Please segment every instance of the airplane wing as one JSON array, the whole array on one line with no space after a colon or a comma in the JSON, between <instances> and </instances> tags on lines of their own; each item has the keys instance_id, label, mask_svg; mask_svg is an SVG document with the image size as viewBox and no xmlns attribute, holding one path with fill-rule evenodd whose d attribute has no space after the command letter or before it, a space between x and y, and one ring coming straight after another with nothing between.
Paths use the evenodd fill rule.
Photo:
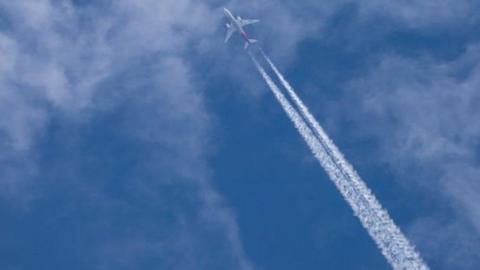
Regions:
<instances>
[{"instance_id":1,"label":"airplane wing","mask_svg":"<svg viewBox=\"0 0 480 270\"><path fill-rule=\"evenodd\" d=\"M229 27L228 30L226 37L224 42L227 43L225 42L229 42L228 41L234 32L236 32L236 29L233 27Z\"/></svg>"},{"instance_id":2,"label":"airplane wing","mask_svg":"<svg viewBox=\"0 0 480 270\"><path fill-rule=\"evenodd\" d=\"M244 26L251 24L257 23L261 21L260 20L254 19L242 19L241 21L241 25Z\"/></svg>"}]
</instances>

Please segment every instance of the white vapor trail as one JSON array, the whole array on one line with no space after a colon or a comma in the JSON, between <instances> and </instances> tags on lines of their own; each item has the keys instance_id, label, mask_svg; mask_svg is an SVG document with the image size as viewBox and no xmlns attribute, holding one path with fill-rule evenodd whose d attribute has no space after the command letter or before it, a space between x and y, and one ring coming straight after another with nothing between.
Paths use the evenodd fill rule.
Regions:
<instances>
[{"instance_id":1,"label":"white vapor trail","mask_svg":"<svg viewBox=\"0 0 480 270\"><path fill-rule=\"evenodd\" d=\"M289 84L271 61L260 48L263 55L296 105L300 109L301 115L290 103L251 53L249 53L256 67L291 120L335 185L352 208L354 213L373 239L387 260L394 269L416 269L427 270L428 266L424 262L384 209L353 168L345 159L342 154L328 136ZM308 124L303 120L302 115L306 119Z\"/></svg>"}]
</instances>

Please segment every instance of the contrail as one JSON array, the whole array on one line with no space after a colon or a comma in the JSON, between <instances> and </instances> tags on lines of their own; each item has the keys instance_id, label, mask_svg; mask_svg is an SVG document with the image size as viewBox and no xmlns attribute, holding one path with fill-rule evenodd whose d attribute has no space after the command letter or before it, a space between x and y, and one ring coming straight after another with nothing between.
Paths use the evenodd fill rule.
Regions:
<instances>
[{"instance_id":1,"label":"contrail","mask_svg":"<svg viewBox=\"0 0 480 270\"><path fill-rule=\"evenodd\" d=\"M342 186L342 190L347 191L341 194L354 194L353 186L342 182L342 176L330 157L326 153L325 149L305 122L297 111L293 107L287 99L254 57L249 51L249 54L257 69L261 75L288 116L293 123L295 127L304 139L314 155L330 177L335 183ZM349 201L351 196L344 197Z\"/></svg>"},{"instance_id":2,"label":"contrail","mask_svg":"<svg viewBox=\"0 0 480 270\"><path fill-rule=\"evenodd\" d=\"M350 164L346 160L342 154L310 112L287 81L260 47L260 50L266 60L308 123L316 136L315 138L320 146L316 149L322 149L328 158L323 157L323 161L319 159L322 165L328 173L335 184L352 208L356 216L360 219L361 223L375 242L387 260L394 269L429 269L414 248L393 221L386 210L384 210L378 201ZM259 70L264 78L266 74L264 70L259 69L258 62L251 56ZM298 114L289 103L289 110L294 110L298 117ZM325 160L329 161L328 167L325 167ZM269 77L270 83L265 79L269 85L273 83ZM332 168L335 173L329 173ZM312 130L307 127L311 134ZM313 146L310 146L315 153ZM274 85L277 90L279 89Z\"/></svg>"}]
</instances>

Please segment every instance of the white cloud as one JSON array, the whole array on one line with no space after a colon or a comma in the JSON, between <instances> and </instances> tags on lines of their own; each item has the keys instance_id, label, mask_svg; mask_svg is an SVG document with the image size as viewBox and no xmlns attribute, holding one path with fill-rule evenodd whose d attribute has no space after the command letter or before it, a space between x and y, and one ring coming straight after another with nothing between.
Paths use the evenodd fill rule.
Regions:
<instances>
[{"instance_id":1,"label":"white cloud","mask_svg":"<svg viewBox=\"0 0 480 270\"><path fill-rule=\"evenodd\" d=\"M470 23L474 20L478 20L478 13L474 11L478 9L478 1L462 0L458 1L452 0L404 1L387 1L369 0L360 2L362 3L359 5L361 14L365 19L374 16L380 16L387 19L393 19L412 28L432 28L446 26L450 25Z\"/></svg>"},{"instance_id":2,"label":"white cloud","mask_svg":"<svg viewBox=\"0 0 480 270\"><path fill-rule=\"evenodd\" d=\"M152 255L170 254L167 247L177 245L178 249L169 260L173 265L182 266L183 259L192 261L203 260L204 269L216 261L214 252L222 251L223 263L218 267L233 269L253 269L244 253L234 215L213 189L208 179L208 166L205 161L208 142L206 135L210 129L208 111L203 104L201 89L196 88L191 75L191 64L185 56L189 48L198 44L208 49L211 36L217 28L221 14L212 10L207 4L188 0L144 1L115 1L103 10L100 3L77 7L69 1L1 1L0 8L11 24L0 32L0 122L1 154L0 158L2 198L11 201L36 195L45 196L49 194L32 194L33 190L44 192L49 189L35 188L49 181L33 182L42 176L42 169L35 166L36 143L45 131L51 118L56 116L66 122L95 116L105 104L96 102L96 98L111 95L108 105L115 109L116 103L130 103L132 117L126 125L128 136L145 144L162 145L171 150L172 156L153 160L171 165L149 164L151 168L158 168L158 181L153 185L139 179L133 184L139 193L148 197L154 204L162 194L160 182L183 186L187 183L186 195L192 193L192 203L199 207L193 215L178 209L180 215L171 223L157 229L173 234L168 238L152 238L143 234L136 234L108 242L100 242L97 248L106 255L124 256L120 262L111 257L98 258L99 269L110 269L115 266L132 267L141 262L145 253ZM109 210L118 210L116 202L95 183L79 178L79 190L88 190L83 194L73 191L80 199L97 203ZM107 89L104 84L110 81L122 80L121 74L148 58L157 60L151 74L142 74L123 85L123 89ZM142 83L152 88L142 96L132 95L132 91L142 91ZM209 246L218 242L225 246L209 250ZM183 265L189 269L200 269L193 263ZM159 192L150 197L151 188L159 188ZM181 207L172 202L172 210ZM190 253L186 250L193 247L198 250ZM182 230L181 221L182 217L185 223ZM78 169L72 164L69 169ZM131 100L119 96L128 96Z\"/></svg>"},{"instance_id":3,"label":"white cloud","mask_svg":"<svg viewBox=\"0 0 480 270\"><path fill-rule=\"evenodd\" d=\"M383 55L378 65L372 68L366 77L358 79L350 83L349 87L355 97L362 101L360 110L359 119L368 119L368 132L379 140L382 153L381 157L395 169L407 186L414 188L421 187L430 194L439 195L436 199L444 208L454 212L457 219L443 221L435 220L436 225L426 235L417 234L419 246L433 249L435 245L427 245L433 235L444 235L456 244L448 246L441 250L459 254L458 247L465 252L461 262L456 266L478 262L477 256L468 252L473 242L464 240L480 235L480 199L477 195L480 191L480 186L477 180L480 171L478 138L480 134L480 125L477 120L480 110L478 106L480 81L480 67L477 63L480 59L480 46L476 44L469 47L461 57L451 63L425 57L418 59L409 59L393 55ZM413 175L405 172L416 166L418 173ZM417 227L429 226L418 221ZM435 257L447 263L448 256L444 258ZM428 220L439 217L432 213ZM449 266L455 262L448 261Z\"/></svg>"}]
</instances>

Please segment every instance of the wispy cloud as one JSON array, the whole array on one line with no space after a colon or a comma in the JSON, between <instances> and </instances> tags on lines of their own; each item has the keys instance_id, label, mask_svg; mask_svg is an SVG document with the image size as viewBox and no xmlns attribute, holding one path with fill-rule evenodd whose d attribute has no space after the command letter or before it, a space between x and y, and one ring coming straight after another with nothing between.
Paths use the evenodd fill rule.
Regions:
<instances>
[{"instance_id":1,"label":"wispy cloud","mask_svg":"<svg viewBox=\"0 0 480 270\"><path fill-rule=\"evenodd\" d=\"M100 269L130 269L149 260L158 260L154 267L181 269L252 269L252 265L244 253L234 215L210 183L206 157L209 146L207 135L210 131L209 113L203 104L201 89L195 87L188 54L191 44L199 43L208 48L208 39L216 29L221 15L206 4L187 0L173 1L116 1L110 4L101 1L76 5L69 1L32 1L4 1L0 3L1 14L7 23L0 28L0 89L0 133L2 154L0 158L2 199L10 202L21 201L26 197L39 199L58 196L57 192L67 192L77 203L67 213L81 212L85 206L98 215L95 222L91 248L103 255L91 261ZM106 106L110 110L127 110L130 114L121 121L118 132L130 139L163 151L142 159L145 163L139 165L131 164L132 170L140 175L149 172L157 177L147 177L152 183L136 177L118 182L118 186L130 185L129 196L139 198L135 203L116 198L102 186L109 181L99 174L90 179L81 168L89 161L78 157L82 152L74 145L87 139L62 137L57 145L65 144L75 149L65 161L52 157L56 164L42 163L41 159L45 154L37 146L49 132L49 123L54 120L78 128L87 126L105 111ZM115 218L108 213L129 213L145 200L152 205L167 204L173 216L165 221L159 222L154 211L147 211L151 216L143 216L151 223L138 221L139 228L149 228L139 233L129 232L132 224L118 227L114 226ZM111 239L97 239L96 230L119 236ZM106 154L106 160L89 156L100 165L115 157ZM171 190L186 200L169 199ZM150 224L158 223L156 237ZM29 211L36 212L36 206L32 204ZM53 183L59 187L45 188ZM162 206L157 211L162 215Z\"/></svg>"},{"instance_id":2,"label":"wispy cloud","mask_svg":"<svg viewBox=\"0 0 480 270\"><path fill-rule=\"evenodd\" d=\"M388 20L393 20L412 28L433 28L449 26L453 24L468 24L478 20L478 15L474 10L478 9L479 5L476 1L463 0L459 1L450 0L416 1L402 1L388 2L373 0L375 1L361 1L359 5L361 13L366 19L377 16L381 17Z\"/></svg>"},{"instance_id":3,"label":"wispy cloud","mask_svg":"<svg viewBox=\"0 0 480 270\"><path fill-rule=\"evenodd\" d=\"M479 94L477 90L480 85L480 70L477 64L480 56L478 45L471 45L461 57L451 62L446 62L429 58L411 59L393 55L385 55L377 67L372 68L367 77L353 81L350 85L351 89L355 89L355 94L362 102L361 115L371 123L373 133L380 142L384 160L402 175L406 185L415 188L421 187L431 194L438 194L445 208L455 213L456 218L452 219L441 218L443 214L434 214L427 220L428 224L435 223L426 235L415 234L422 239L417 242L429 249L436 245L428 245L432 234L445 235L451 240L455 239L455 245L444 245L442 250L447 253L454 252L458 255L458 245L465 252L462 260L449 260L447 255L444 259L448 261L448 265L470 265L474 262L478 263L478 257L468 252L473 242L465 239L478 238L480 231L480 213L478 196L473 195L480 191L477 179L479 170L478 153L478 137L480 133L480 126L476 120L479 113L478 106ZM404 172L410 168L417 168L418 173L407 178ZM419 221L414 230L426 232L425 226L430 226Z\"/></svg>"}]
</instances>

